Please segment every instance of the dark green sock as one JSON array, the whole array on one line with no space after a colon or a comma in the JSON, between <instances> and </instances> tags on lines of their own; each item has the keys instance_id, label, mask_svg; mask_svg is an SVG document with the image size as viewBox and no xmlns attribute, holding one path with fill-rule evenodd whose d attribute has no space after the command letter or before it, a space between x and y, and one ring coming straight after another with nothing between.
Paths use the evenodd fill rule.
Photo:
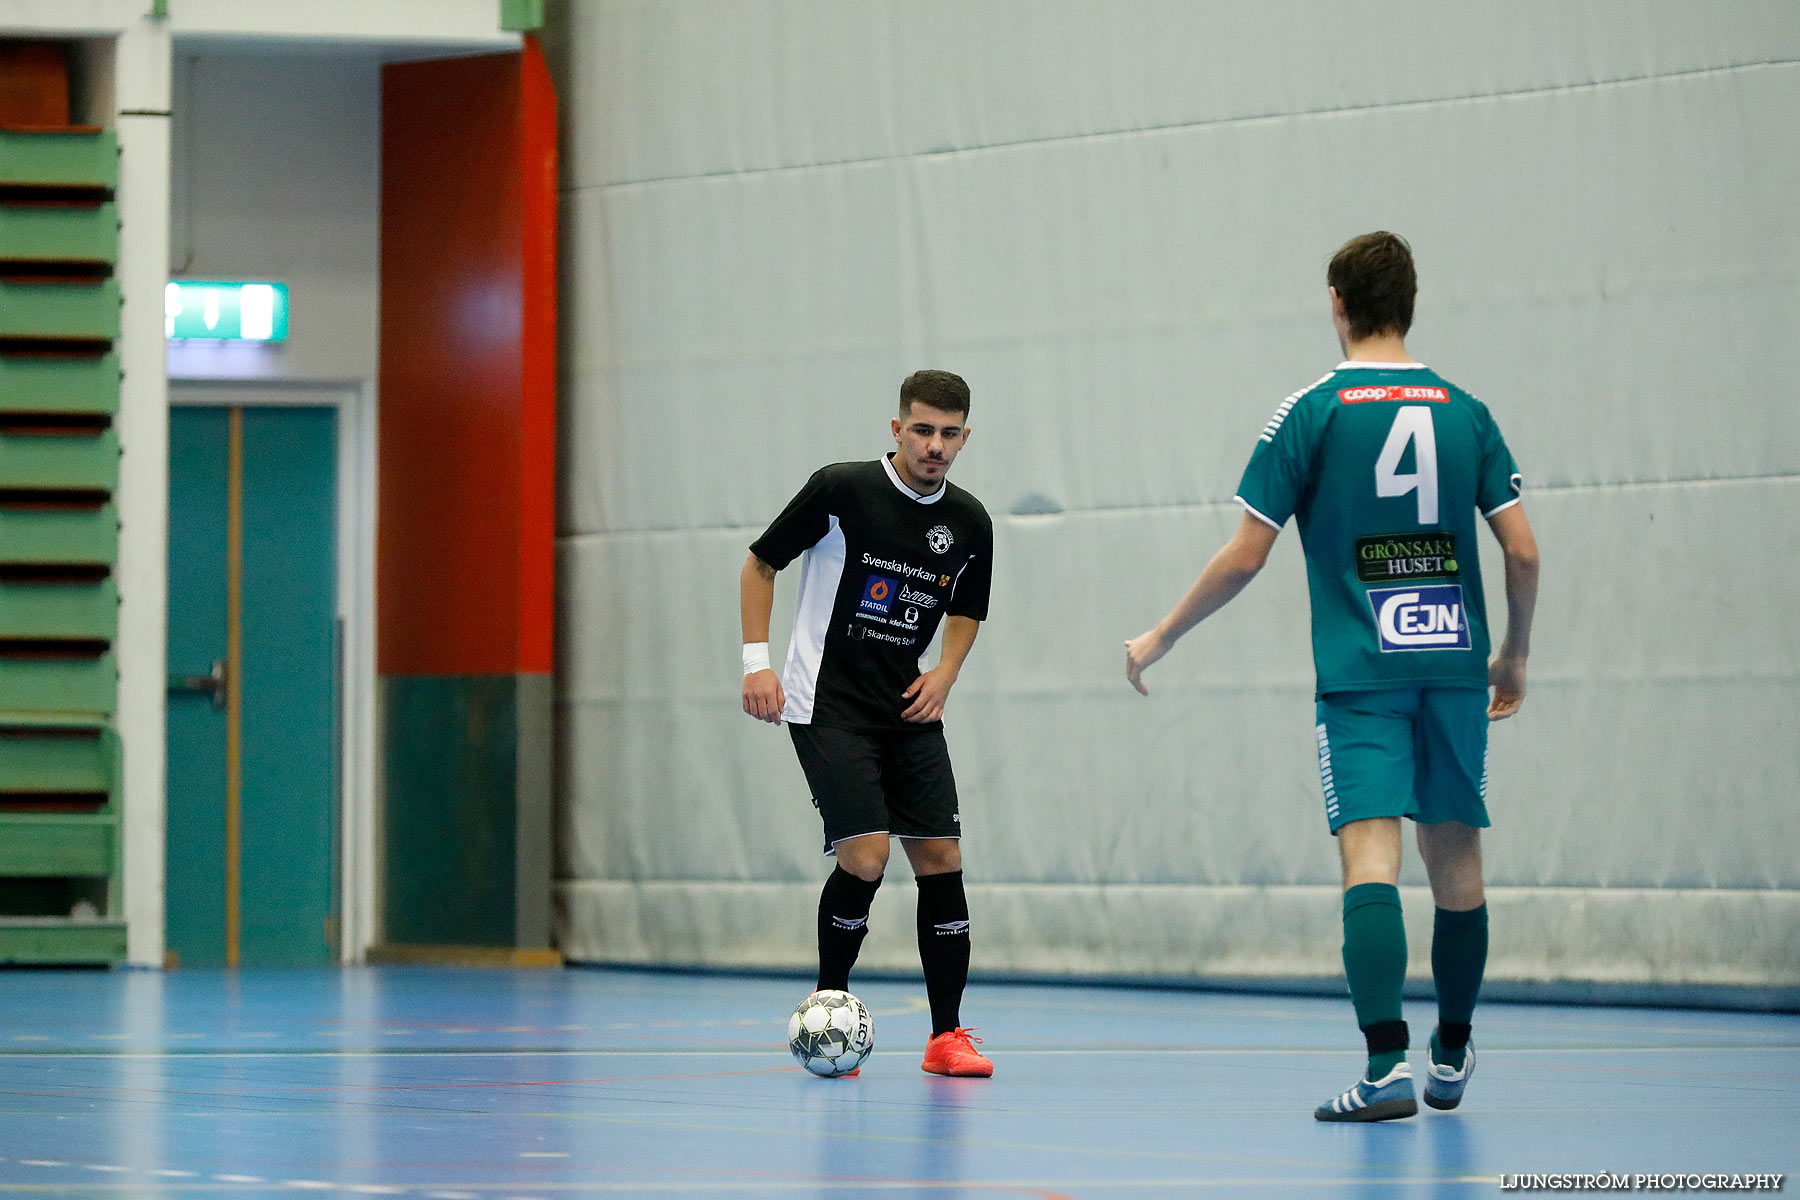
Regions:
<instances>
[{"instance_id":1,"label":"dark green sock","mask_svg":"<svg viewBox=\"0 0 1800 1200\"><path fill-rule=\"evenodd\" d=\"M1373 882L1354 886L1345 891L1343 905L1344 938L1343 958L1358 1025L1361 1029L1401 1022L1401 997L1407 953L1402 912L1396 886ZM1370 1053L1366 1079L1379 1079L1405 1058L1403 1048Z\"/></svg>"},{"instance_id":2,"label":"dark green sock","mask_svg":"<svg viewBox=\"0 0 1800 1200\"><path fill-rule=\"evenodd\" d=\"M1432 949L1432 967L1439 1005L1439 1046L1444 1055L1437 1060L1460 1070L1468 1037L1468 1030L1483 978L1488 946L1488 913L1485 904L1463 913L1438 908L1435 913Z\"/></svg>"}]
</instances>

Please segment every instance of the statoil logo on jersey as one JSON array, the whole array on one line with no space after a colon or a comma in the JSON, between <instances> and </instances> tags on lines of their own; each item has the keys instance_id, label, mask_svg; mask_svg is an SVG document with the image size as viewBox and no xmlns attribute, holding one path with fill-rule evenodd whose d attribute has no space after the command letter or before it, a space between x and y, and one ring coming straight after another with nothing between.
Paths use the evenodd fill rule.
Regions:
<instances>
[{"instance_id":1,"label":"statoil logo on jersey","mask_svg":"<svg viewBox=\"0 0 1800 1200\"><path fill-rule=\"evenodd\" d=\"M1471 648L1471 637L1463 591L1460 584L1404 588L1370 589L1368 596L1378 631L1381 652L1432 650L1466 650Z\"/></svg>"},{"instance_id":2,"label":"statoil logo on jersey","mask_svg":"<svg viewBox=\"0 0 1800 1200\"><path fill-rule=\"evenodd\" d=\"M878 574L871 574L866 578L859 604L859 609L864 612L871 612L886 616L894 603L901 585L897 579Z\"/></svg>"}]
</instances>

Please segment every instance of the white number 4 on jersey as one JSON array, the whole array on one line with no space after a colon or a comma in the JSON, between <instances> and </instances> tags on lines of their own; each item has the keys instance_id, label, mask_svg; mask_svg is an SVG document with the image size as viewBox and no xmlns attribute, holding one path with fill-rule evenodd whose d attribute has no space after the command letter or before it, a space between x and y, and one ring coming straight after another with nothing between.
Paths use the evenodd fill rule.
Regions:
<instances>
[{"instance_id":1,"label":"white number 4 on jersey","mask_svg":"<svg viewBox=\"0 0 1800 1200\"><path fill-rule=\"evenodd\" d=\"M1439 497L1436 447L1431 409L1424 405L1407 405L1399 408L1375 467L1376 496L1383 498L1398 497L1416 489L1418 522L1422 526L1434 526L1438 520ZM1401 474L1397 470L1409 440L1415 447L1415 463L1413 472Z\"/></svg>"}]
</instances>

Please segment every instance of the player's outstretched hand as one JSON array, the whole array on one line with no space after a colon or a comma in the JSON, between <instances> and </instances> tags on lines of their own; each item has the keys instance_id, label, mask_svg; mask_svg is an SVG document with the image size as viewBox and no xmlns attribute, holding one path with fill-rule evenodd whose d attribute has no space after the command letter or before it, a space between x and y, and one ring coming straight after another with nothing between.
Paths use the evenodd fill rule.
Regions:
<instances>
[{"instance_id":1,"label":"player's outstretched hand","mask_svg":"<svg viewBox=\"0 0 1800 1200\"><path fill-rule=\"evenodd\" d=\"M1526 669L1524 661L1498 657L1489 665L1488 682L1494 691L1488 710L1489 721L1498 721L1514 715L1519 709L1526 694Z\"/></svg>"},{"instance_id":2,"label":"player's outstretched hand","mask_svg":"<svg viewBox=\"0 0 1800 1200\"><path fill-rule=\"evenodd\" d=\"M1148 690L1141 678L1143 671L1160 659L1167 651L1167 647L1155 628L1125 642L1126 658L1125 674L1132 686L1141 694L1147 696Z\"/></svg>"},{"instance_id":3,"label":"player's outstretched hand","mask_svg":"<svg viewBox=\"0 0 1800 1200\"><path fill-rule=\"evenodd\" d=\"M919 676L903 693L903 697L911 699L912 703L901 714L904 720L915 723L927 723L941 719L948 695L956 676L945 671L941 666Z\"/></svg>"},{"instance_id":4,"label":"player's outstretched hand","mask_svg":"<svg viewBox=\"0 0 1800 1200\"><path fill-rule=\"evenodd\" d=\"M785 697L779 678L771 668L746 674L743 678L742 697L744 711L749 715L763 721L777 725L781 725L781 714L785 705Z\"/></svg>"}]
</instances>

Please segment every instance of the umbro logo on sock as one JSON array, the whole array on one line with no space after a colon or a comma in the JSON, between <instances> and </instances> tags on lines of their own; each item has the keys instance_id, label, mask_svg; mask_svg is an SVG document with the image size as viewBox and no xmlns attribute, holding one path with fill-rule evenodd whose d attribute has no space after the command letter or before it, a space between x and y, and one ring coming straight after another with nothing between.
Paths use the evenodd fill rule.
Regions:
<instances>
[{"instance_id":1,"label":"umbro logo on sock","mask_svg":"<svg viewBox=\"0 0 1800 1200\"><path fill-rule=\"evenodd\" d=\"M971 925L970 920L965 919L933 925L939 936L953 936L967 933Z\"/></svg>"},{"instance_id":2,"label":"umbro logo on sock","mask_svg":"<svg viewBox=\"0 0 1800 1200\"><path fill-rule=\"evenodd\" d=\"M868 917L851 919L833 915L831 919L833 926L839 929L850 931L865 928Z\"/></svg>"}]
</instances>

